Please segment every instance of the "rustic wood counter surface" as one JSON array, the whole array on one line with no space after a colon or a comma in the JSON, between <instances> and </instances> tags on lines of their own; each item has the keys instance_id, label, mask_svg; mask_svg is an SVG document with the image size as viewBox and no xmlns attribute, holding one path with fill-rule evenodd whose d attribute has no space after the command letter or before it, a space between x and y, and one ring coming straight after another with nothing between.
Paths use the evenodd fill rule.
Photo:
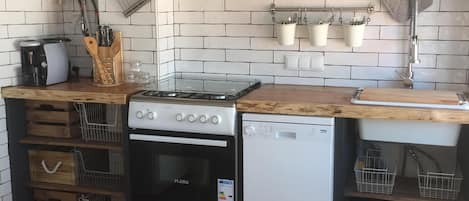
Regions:
<instances>
[{"instance_id":1,"label":"rustic wood counter surface","mask_svg":"<svg viewBox=\"0 0 469 201\"><path fill-rule=\"evenodd\" d=\"M141 90L143 86L135 84L125 84L114 87L95 87L90 79L80 79L80 81L74 82L69 82L43 87L35 87L19 86L2 88L2 98L24 99L33 100L52 101L75 102L102 103L105 104L127 104L131 95Z\"/></svg>"},{"instance_id":2,"label":"rustic wood counter surface","mask_svg":"<svg viewBox=\"0 0 469 201\"><path fill-rule=\"evenodd\" d=\"M265 85L242 98L237 103L237 108L239 112L261 113L271 114L300 115L319 116L349 118L387 119L394 120L420 120L438 122L443 122L469 124L469 111L440 109L433 109L398 107L355 105L351 103L351 98L357 88L316 87L308 86L278 85Z\"/></svg>"}]
</instances>

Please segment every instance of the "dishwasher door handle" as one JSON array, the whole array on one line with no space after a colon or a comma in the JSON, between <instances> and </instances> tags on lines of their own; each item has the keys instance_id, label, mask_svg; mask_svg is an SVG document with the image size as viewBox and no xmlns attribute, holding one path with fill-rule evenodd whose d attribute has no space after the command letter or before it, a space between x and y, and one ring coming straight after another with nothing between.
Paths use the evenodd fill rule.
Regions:
<instances>
[{"instance_id":1,"label":"dishwasher door handle","mask_svg":"<svg viewBox=\"0 0 469 201\"><path fill-rule=\"evenodd\" d=\"M295 132L276 132L275 134L275 138L278 139L289 139L296 140L297 136L297 133Z\"/></svg>"}]
</instances>

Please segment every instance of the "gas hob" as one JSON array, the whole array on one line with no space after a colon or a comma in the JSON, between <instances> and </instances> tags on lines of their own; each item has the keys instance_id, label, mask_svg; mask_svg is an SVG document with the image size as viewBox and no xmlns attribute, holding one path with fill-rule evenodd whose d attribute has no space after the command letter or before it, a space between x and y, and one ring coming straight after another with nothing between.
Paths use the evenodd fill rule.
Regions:
<instances>
[{"instance_id":1,"label":"gas hob","mask_svg":"<svg viewBox=\"0 0 469 201\"><path fill-rule=\"evenodd\" d=\"M131 97L129 112L129 128L174 131L207 134L230 135L235 135L236 131L236 114L235 101L246 94L260 86L260 82L253 80L227 80L213 79L202 77L196 77L184 78L173 77L162 80L157 83L147 86L146 90Z\"/></svg>"}]
</instances>

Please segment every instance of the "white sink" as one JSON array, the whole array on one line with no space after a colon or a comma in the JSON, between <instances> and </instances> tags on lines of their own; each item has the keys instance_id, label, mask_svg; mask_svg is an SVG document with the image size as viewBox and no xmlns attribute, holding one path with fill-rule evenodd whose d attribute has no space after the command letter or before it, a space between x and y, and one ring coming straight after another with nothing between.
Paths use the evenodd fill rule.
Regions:
<instances>
[{"instance_id":1,"label":"white sink","mask_svg":"<svg viewBox=\"0 0 469 201\"><path fill-rule=\"evenodd\" d=\"M422 121L385 120L365 119L361 119L359 122L360 137L364 140L387 142L433 145L442 146L456 146L458 142L461 126L460 124L448 123L438 123Z\"/></svg>"}]
</instances>

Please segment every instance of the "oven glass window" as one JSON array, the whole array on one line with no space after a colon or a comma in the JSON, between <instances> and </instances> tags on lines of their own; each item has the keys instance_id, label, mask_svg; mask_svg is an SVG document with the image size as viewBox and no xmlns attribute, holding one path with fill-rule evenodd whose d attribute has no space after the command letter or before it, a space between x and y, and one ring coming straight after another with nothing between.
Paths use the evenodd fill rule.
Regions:
<instances>
[{"instance_id":1,"label":"oven glass window","mask_svg":"<svg viewBox=\"0 0 469 201\"><path fill-rule=\"evenodd\" d=\"M155 161L156 163L157 169L159 169L159 179L161 183L166 184L172 184L193 185L204 186L209 184L210 174L209 176L210 170L209 160L205 159L176 156L166 155L159 155Z\"/></svg>"}]
</instances>

